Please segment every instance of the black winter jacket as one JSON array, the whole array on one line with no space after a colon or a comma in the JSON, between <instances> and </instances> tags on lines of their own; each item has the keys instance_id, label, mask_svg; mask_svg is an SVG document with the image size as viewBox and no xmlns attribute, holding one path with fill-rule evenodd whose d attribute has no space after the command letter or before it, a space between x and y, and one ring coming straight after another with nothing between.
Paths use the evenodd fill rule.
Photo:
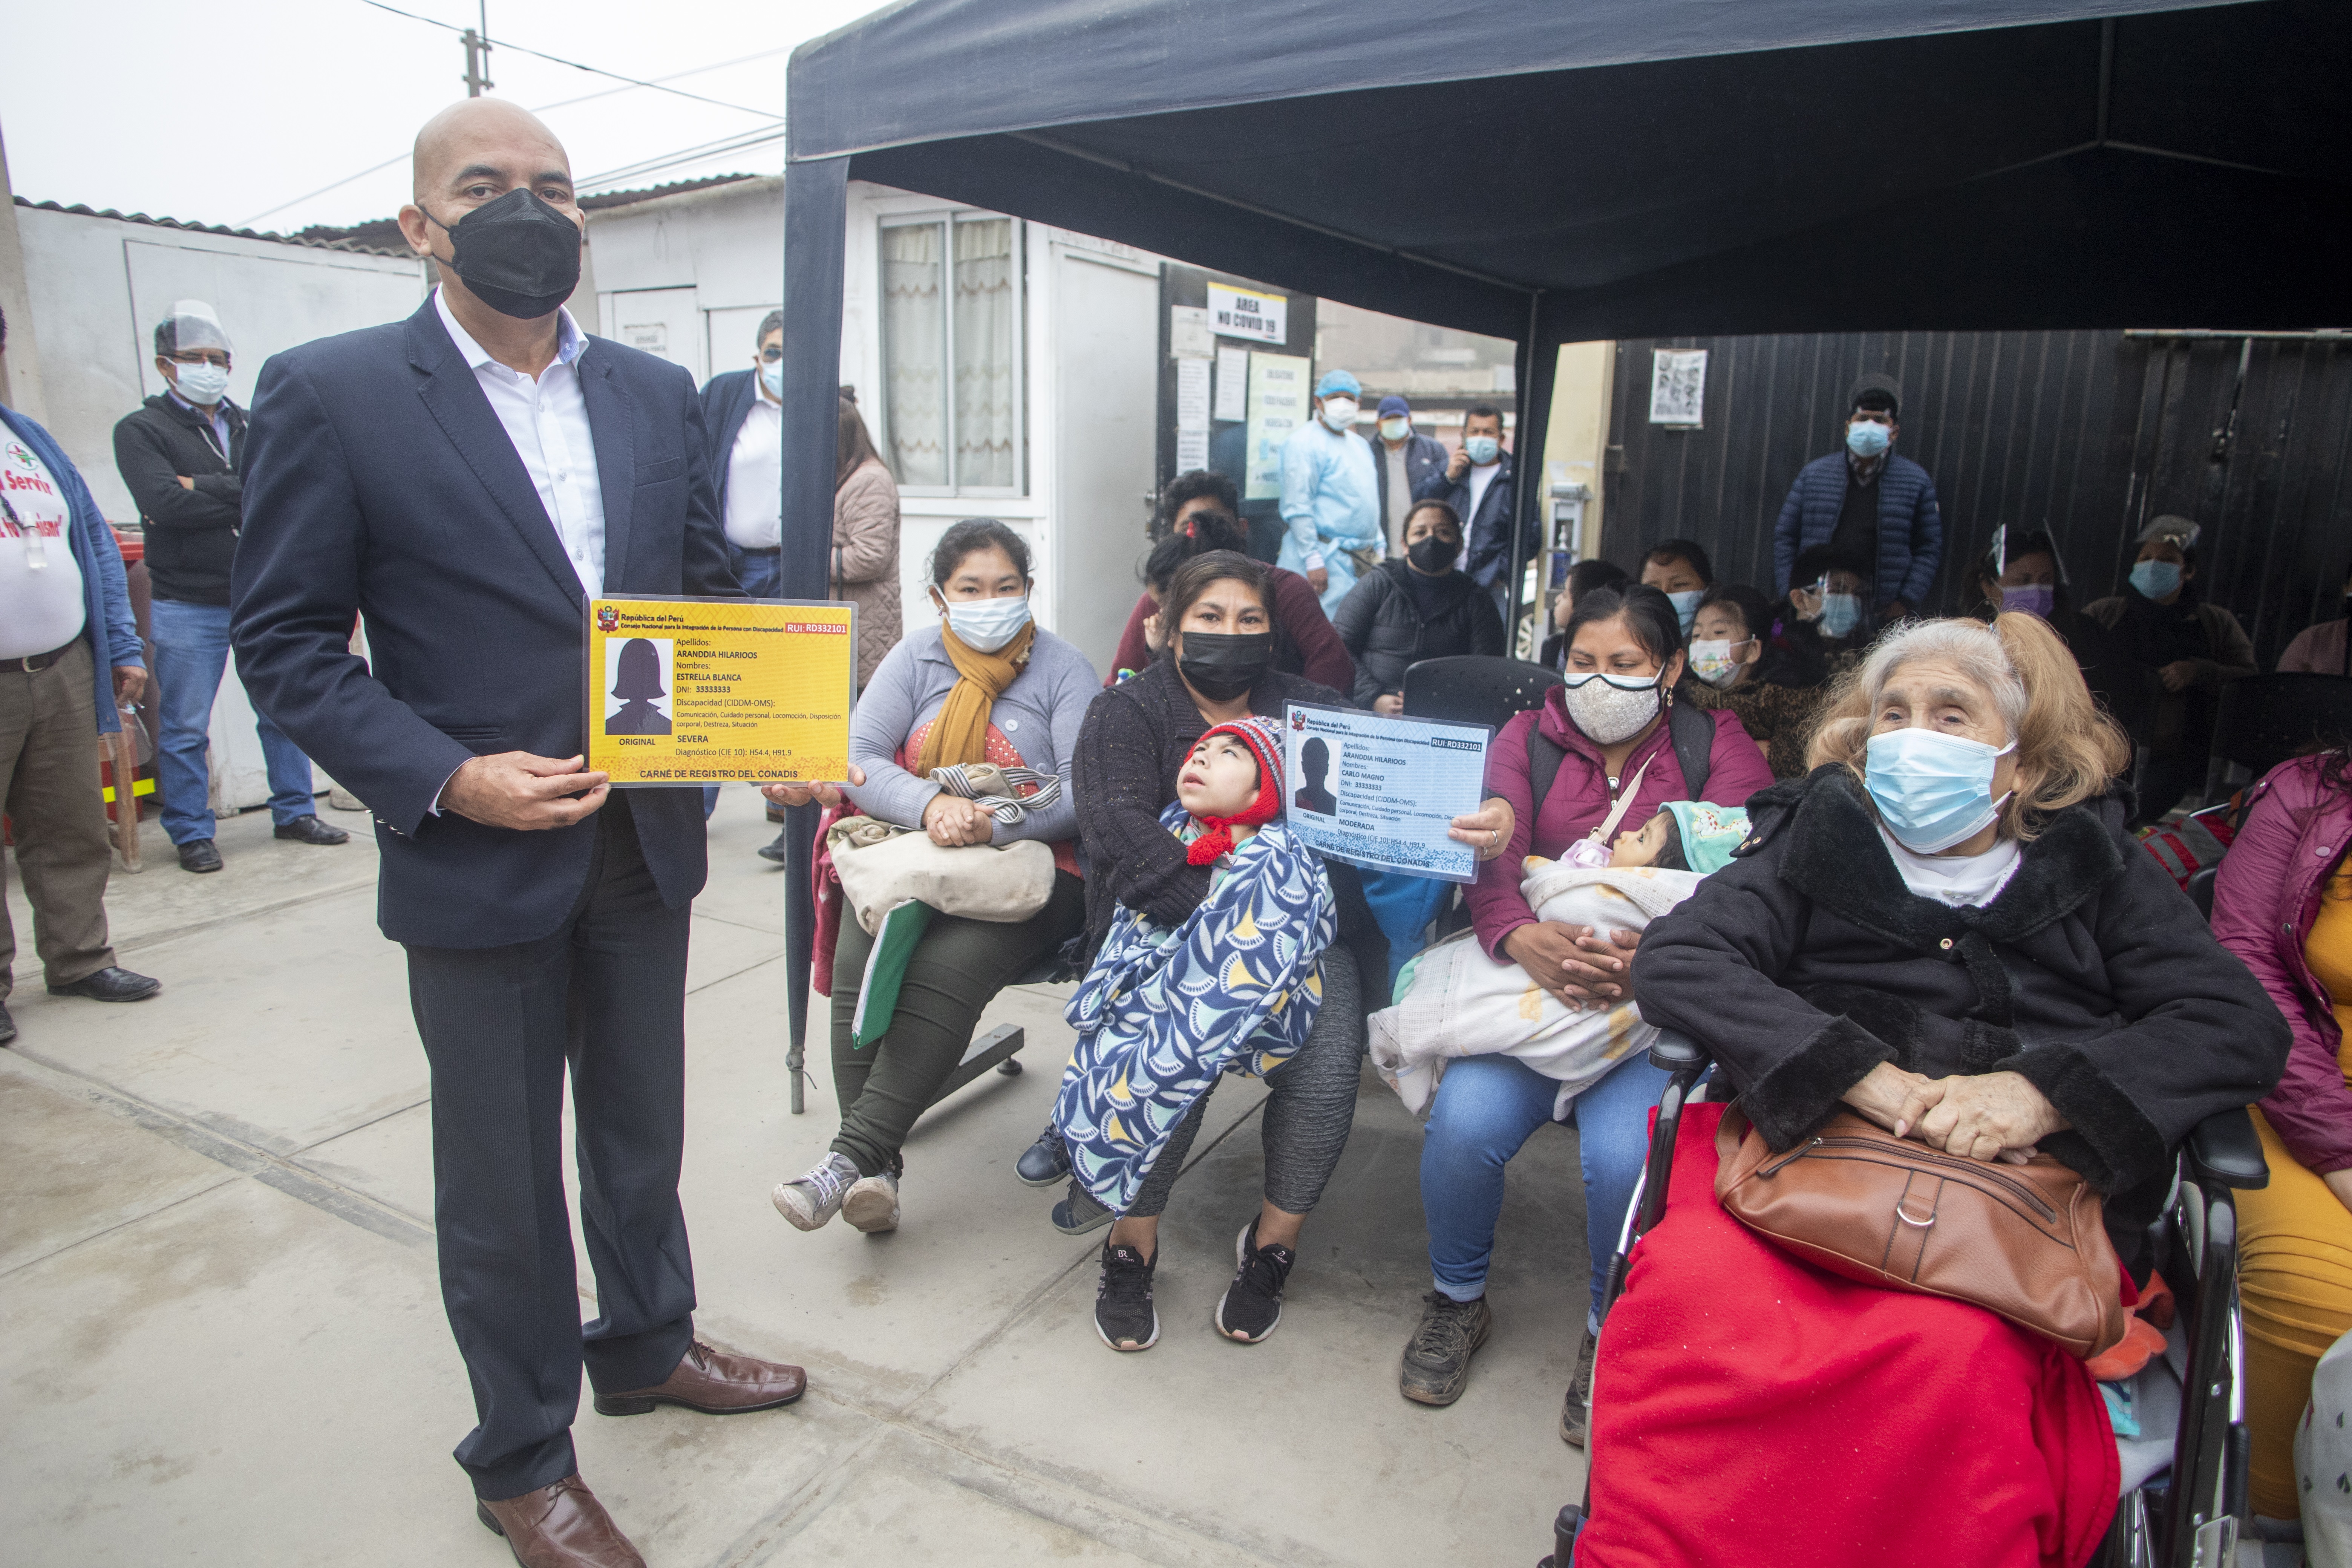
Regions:
<instances>
[{"instance_id":1,"label":"black winter jacket","mask_svg":"<svg viewBox=\"0 0 2352 1568\"><path fill-rule=\"evenodd\" d=\"M2127 1261L2169 1186L2172 1151L2203 1116L2260 1100L2280 1079L2291 1040L2284 1019L2244 965L2224 950L2168 872L2125 831L2126 805L2113 796L2055 813L1990 906L1956 909L1909 893L1885 849L1858 783L1833 764L1751 796L1752 834L1735 859L1644 933L1633 965L1634 994L1645 1020L1692 1035L1727 1072L1751 1121L1776 1151L1796 1145L1878 1061L1934 1077L2013 1070L2033 1083L2073 1126L2040 1145L2106 1194L2109 1228Z\"/></svg>"},{"instance_id":2,"label":"black winter jacket","mask_svg":"<svg viewBox=\"0 0 2352 1568\"><path fill-rule=\"evenodd\" d=\"M1405 668L1420 659L1457 655L1500 656L1505 645L1501 620L1492 598L1465 574L1456 571L1439 580L1444 596L1436 614L1425 621L1421 614L1405 562L1391 560L1360 579L1339 607L1332 623L1356 666L1355 701L1368 709L1380 695L1401 692Z\"/></svg>"},{"instance_id":3,"label":"black winter jacket","mask_svg":"<svg viewBox=\"0 0 2352 1568\"><path fill-rule=\"evenodd\" d=\"M1211 891L1212 868L1189 865L1186 847L1159 823L1159 816L1175 798L1178 774L1206 724L1170 658L1160 658L1131 679L1104 689L1088 706L1075 754L1072 784L1087 863L1087 950L1098 951L1122 902L1171 927L1188 919ZM1353 952L1362 981L1359 990L1366 1014L1386 1005L1388 942L1370 912L1356 867L1329 859L1337 917L1336 939ZM1273 670L1249 694L1252 713L1279 720L1288 700L1345 707L1341 695L1301 677Z\"/></svg>"},{"instance_id":4,"label":"black winter jacket","mask_svg":"<svg viewBox=\"0 0 2352 1568\"><path fill-rule=\"evenodd\" d=\"M145 558L156 599L226 606L229 601L230 572L241 522L246 411L224 402L230 430L229 451L219 452L208 416L183 406L167 394L147 397L142 408L123 417L113 430L118 471L140 510L145 532ZM194 480L193 489L178 484L184 474Z\"/></svg>"}]
</instances>

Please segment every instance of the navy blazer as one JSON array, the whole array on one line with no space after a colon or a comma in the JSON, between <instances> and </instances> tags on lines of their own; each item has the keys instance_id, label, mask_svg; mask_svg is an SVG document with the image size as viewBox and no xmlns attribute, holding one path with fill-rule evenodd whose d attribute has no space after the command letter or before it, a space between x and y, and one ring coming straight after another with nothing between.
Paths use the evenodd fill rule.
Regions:
<instances>
[{"instance_id":1,"label":"navy blazer","mask_svg":"<svg viewBox=\"0 0 2352 1568\"><path fill-rule=\"evenodd\" d=\"M446 780L470 755L519 750L562 759L583 750L585 595L511 441L429 300L412 318L304 344L268 361L250 411L243 533L231 580L232 635L240 674L256 706L374 813L380 853L379 921L388 938L416 945L472 949L536 940L558 929L584 888L597 831L593 819L545 832L496 828L431 808ZM605 589L611 593L739 596L713 500L700 405L689 375L667 361L593 336L576 362L595 447L605 519ZM707 872L700 790L633 788L628 805L663 900L675 909L697 895ZM346 651L355 613L365 612L372 666Z\"/></svg>"},{"instance_id":2,"label":"navy blazer","mask_svg":"<svg viewBox=\"0 0 2352 1568\"><path fill-rule=\"evenodd\" d=\"M730 464L732 449L749 412L757 398L756 372L748 369L723 373L710 377L698 395L706 435L706 459L711 474L714 495L714 510L723 525Z\"/></svg>"}]
</instances>

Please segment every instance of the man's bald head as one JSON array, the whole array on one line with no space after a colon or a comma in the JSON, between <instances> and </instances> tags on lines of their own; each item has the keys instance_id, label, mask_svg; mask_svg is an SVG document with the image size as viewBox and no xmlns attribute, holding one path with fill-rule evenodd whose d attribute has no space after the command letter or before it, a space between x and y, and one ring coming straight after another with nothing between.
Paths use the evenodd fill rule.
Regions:
<instances>
[{"instance_id":1,"label":"man's bald head","mask_svg":"<svg viewBox=\"0 0 2352 1568\"><path fill-rule=\"evenodd\" d=\"M413 202L397 215L402 233L417 255L433 257L440 265L443 286L453 292L463 288L450 270L451 250L446 232L475 209L516 189L529 190L580 225L567 156L562 143L534 114L505 100L486 97L463 100L435 115L417 133L413 154Z\"/></svg>"},{"instance_id":2,"label":"man's bald head","mask_svg":"<svg viewBox=\"0 0 2352 1568\"><path fill-rule=\"evenodd\" d=\"M412 157L413 191L420 205L436 205L449 198L452 183L474 164L500 164L535 188L547 176L558 178L570 196L569 159L560 141L534 114L507 100L481 96L460 100L436 114L417 133Z\"/></svg>"}]
</instances>

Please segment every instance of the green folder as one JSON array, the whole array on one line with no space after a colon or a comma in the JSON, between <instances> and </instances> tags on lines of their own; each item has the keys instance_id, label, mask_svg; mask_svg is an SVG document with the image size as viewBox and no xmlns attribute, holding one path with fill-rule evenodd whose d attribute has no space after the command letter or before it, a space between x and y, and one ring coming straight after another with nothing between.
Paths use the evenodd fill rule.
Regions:
<instances>
[{"instance_id":1,"label":"green folder","mask_svg":"<svg viewBox=\"0 0 2352 1568\"><path fill-rule=\"evenodd\" d=\"M854 1047L862 1048L877 1041L890 1027L908 960L935 912L929 905L909 900L894 906L881 917L866 967L852 1026Z\"/></svg>"}]
</instances>

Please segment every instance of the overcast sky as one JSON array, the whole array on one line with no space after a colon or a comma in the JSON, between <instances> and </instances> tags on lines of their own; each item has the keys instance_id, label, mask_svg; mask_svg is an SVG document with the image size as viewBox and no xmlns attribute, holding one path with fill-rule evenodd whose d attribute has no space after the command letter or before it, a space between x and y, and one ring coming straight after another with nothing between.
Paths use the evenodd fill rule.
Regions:
<instances>
[{"instance_id":1,"label":"overcast sky","mask_svg":"<svg viewBox=\"0 0 2352 1568\"><path fill-rule=\"evenodd\" d=\"M349 0L217 0L214 5L109 0L84 5L12 5L5 31L16 69L0 74L0 125L15 193L26 198L281 232L390 216L409 195L407 152L416 128L438 108L464 95L462 43L457 34ZM600 68L761 111L782 115L788 49L879 7L864 0L487 0L490 37ZM583 180L724 139L782 128L754 114L636 88L551 109L622 84L505 49L491 56L494 93L543 112ZM783 143L773 141L618 179L629 188L725 171L780 172ZM402 9L463 27L477 22L472 0L390 0Z\"/></svg>"}]
</instances>

